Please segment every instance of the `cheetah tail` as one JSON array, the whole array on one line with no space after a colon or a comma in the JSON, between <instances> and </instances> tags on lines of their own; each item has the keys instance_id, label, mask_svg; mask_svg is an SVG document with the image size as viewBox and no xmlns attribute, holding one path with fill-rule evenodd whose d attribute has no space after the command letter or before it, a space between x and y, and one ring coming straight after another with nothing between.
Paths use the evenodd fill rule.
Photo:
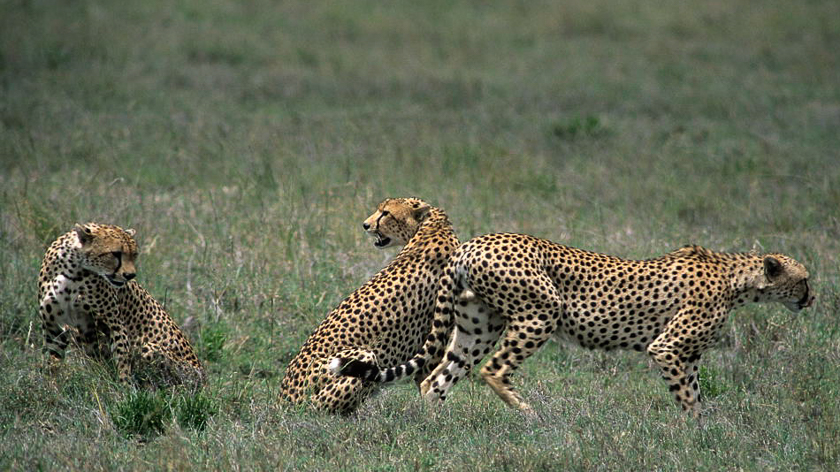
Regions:
<instances>
[{"instance_id":1,"label":"cheetah tail","mask_svg":"<svg viewBox=\"0 0 840 472\"><path fill-rule=\"evenodd\" d=\"M349 359L338 357L331 359L329 366L330 371L337 375L341 375L359 378L363 380L380 383L385 383L400 380L412 374L422 368L428 361L425 351L421 351L411 359L405 363L391 368L381 369L372 363L354 359Z\"/></svg>"}]
</instances>

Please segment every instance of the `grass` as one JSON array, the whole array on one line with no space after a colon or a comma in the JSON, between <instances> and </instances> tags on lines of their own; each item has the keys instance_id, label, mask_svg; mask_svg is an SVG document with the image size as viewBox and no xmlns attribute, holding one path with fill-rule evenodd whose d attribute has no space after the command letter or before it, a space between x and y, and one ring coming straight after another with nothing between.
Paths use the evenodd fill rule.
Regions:
<instances>
[{"instance_id":1,"label":"grass","mask_svg":"<svg viewBox=\"0 0 840 472\"><path fill-rule=\"evenodd\" d=\"M677 470L833 470L840 461L840 331L835 320L840 298L840 57L840 6L832 1L708 2L688 5L662 1L384 2L155 1L137 2L8 0L0 2L0 360L0 469L144 470L149 469L416 470ZM495 230L525 232L572 245L628 257L651 257L690 242L732 251L759 249L785 252L805 263L812 272L817 304L796 316L777 306L751 306L734 313L717 348L704 357L701 379L708 421L702 430L684 418L646 358L636 353L609 354L550 345L527 362L514 381L541 417L530 421L505 407L476 377L459 384L441 412L428 411L407 383L384 389L351 417L330 417L278 402L278 387L285 366L324 315L387 262L394 251L377 252L359 226L385 196L420 196L446 209L462 239ZM45 246L76 223L91 220L136 228L141 249L138 278L184 328L209 370L209 386L195 397L179 391L144 391L115 383L113 368L72 353L58 374L46 374L37 312L36 275Z\"/></svg>"}]
</instances>

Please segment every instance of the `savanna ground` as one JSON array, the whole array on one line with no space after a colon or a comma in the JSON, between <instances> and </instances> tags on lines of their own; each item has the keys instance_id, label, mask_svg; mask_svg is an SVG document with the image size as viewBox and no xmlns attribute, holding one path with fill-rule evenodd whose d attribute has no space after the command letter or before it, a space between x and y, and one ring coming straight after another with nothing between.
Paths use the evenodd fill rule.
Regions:
<instances>
[{"instance_id":1,"label":"savanna ground","mask_svg":"<svg viewBox=\"0 0 840 472\"><path fill-rule=\"evenodd\" d=\"M521 1L501 2L390 1L318 2L151 0L141 2L1 0L0 13L0 469L144 470L149 469L604 470L835 469L840 461L840 220L840 2ZM690 242L732 252L755 248L789 253L810 267L816 305L795 315L776 305L750 306L732 315L718 346L705 357L701 378L707 419L702 430L684 417L644 354L606 354L550 344L525 364L515 381L541 418L532 422L505 407L477 377L462 382L434 419L408 383L385 388L351 417L331 417L278 402L278 386L286 364L327 311L384 265L395 251L376 251L359 224L385 196L420 196L447 210L462 240L494 230L525 232L575 246L636 258L652 257ZM90 220L136 228L141 249L139 280L185 328L210 372L209 386L196 397L176 391L147 392L114 382L114 369L73 354L55 377L44 372L35 279L45 246L76 223Z\"/></svg>"}]
</instances>

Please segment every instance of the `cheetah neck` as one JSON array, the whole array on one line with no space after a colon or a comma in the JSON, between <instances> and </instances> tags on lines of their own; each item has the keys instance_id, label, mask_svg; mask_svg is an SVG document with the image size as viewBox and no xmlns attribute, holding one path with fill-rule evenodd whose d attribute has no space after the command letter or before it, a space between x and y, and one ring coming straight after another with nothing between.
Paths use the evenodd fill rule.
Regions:
<instances>
[{"instance_id":1,"label":"cheetah neck","mask_svg":"<svg viewBox=\"0 0 840 472\"><path fill-rule=\"evenodd\" d=\"M438 208L432 207L428 217L423 221L415 234L405 245L400 254L414 250L415 248L427 246L434 238L439 238L443 236L447 239L455 239L455 235L448 217L444 211Z\"/></svg>"},{"instance_id":2,"label":"cheetah neck","mask_svg":"<svg viewBox=\"0 0 840 472\"><path fill-rule=\"evenodd\" d=\"M757 255L748 254L746 255L739 254L737 258L733 261L731 271L731 287L733 291L734 306L737 307L752 302L761 302L765 299L763 291L766 284L766 280L764 273L763 258Z\"/></svg>"}]
</instances>

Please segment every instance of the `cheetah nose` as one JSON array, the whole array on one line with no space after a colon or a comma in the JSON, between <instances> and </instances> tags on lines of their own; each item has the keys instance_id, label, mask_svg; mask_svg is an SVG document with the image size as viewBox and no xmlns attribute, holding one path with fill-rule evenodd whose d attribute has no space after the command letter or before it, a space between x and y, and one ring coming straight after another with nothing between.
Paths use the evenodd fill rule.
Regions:
<instances>
[{"instance_id":1,"label":"cheetah nose","mask_svg":"<svg viewBox=\"0 0 840 472\"><path fill-rule=\"evenodd\" d=\"M128 282L136 277L136 273L124 273L124 277Z\"/></svg>"},{"instance_id":2,"label":"cheetah nose","mask_svg":"<svg viewBox=\"0 0 840 472\"><path fill-rule=\"evenodd\" d=\"M364 230L368 230L370 227L370 226L367 222L363 223L363 228Z\"/></svg>"}]
</instances>

